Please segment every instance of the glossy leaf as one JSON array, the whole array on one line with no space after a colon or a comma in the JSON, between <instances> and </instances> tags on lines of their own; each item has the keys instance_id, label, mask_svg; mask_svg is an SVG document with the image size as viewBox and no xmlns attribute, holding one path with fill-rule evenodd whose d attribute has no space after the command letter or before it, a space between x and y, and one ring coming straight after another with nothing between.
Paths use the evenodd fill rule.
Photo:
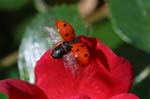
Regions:
<instances>
[{"instance_id":1,"label":"glossy leaf","mask_svg":"<svg viewBox=\"0 0 150 99\"><path fill-rule=\"evenodd\" d=\"M111 17L112 23L115 29L117 34L125 41L129 43L134 45L135 46L148 52L150 52L150 24L149 9L150 11L148 4L149 6L150 2L149 0L130 0L109 0L109 5Z\"/></svg>"}]
</instances>

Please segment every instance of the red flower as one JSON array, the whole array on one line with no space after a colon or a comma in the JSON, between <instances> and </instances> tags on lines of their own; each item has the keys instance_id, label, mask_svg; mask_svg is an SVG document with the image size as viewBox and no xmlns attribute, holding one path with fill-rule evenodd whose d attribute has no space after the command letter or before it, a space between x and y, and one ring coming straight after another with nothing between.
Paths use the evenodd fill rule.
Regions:
<instances>
[{"instance_id":1,"label":"red flower","mask_svg":"<svg viewBox=\"0 0 150 99\"><path fill-rule=\"evenodd\" d=\"M88 65L86 66L81 66L75 72L71 71L64 66L64 63L62 59L58 60L54 59L50 56L51 50L48 50L41 58L37 63L36 65L35 72L36 79L35 84L30 84L24 81L11 79L0 81L0 90L5 93L9 95L9 99L128 99L139 99L138 97L133 94L129 94L128 92L132 83L133 75L132 67L130 63L122 57L117 56L107 47L101 42L94 38L92 38L80 37L80 40L85 43L88 48L90 52L90 61Z\"/></svg>"}]
</instances>

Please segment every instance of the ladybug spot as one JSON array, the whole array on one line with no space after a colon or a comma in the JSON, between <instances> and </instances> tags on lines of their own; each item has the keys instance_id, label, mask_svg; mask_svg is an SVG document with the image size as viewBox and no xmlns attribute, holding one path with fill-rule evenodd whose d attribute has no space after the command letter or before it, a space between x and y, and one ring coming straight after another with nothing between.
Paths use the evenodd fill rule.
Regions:
<instances>
[{"instance_id":1,"label":"ladybug spot","mask_svg":"<svg viewBox=\"0 0 150 99\"><path fill-rule=\"evenodd\" d=\"M76 49L76 52L80 51L78 50L80 49Z\"/></svg>"},{"instance_id":2,"label":"ladybug spot","mask_svg":"<svg viewBox=\"0 0 150 99\"><path fill-rule=\"evenodd\" d=\"M84 45L81 45L81 47L84 47Z\"/></svg>"},{"instance_id":3,"label":"ladybug spot","mask_svg":"<svg viewBox=\"0 0 150 99\"><path fill-rule=\"evenodd\" d=\"M68 24L63 24L64 27L68 26L66 25Z\"/></svg>"},{"instance_id":4,"label":"ladybug spot","mask_svg":"<svg viewBox=\"0 0 150 99\"><path fill-rule=\"evenodd\" d=\"M67 33L65 34L66 38L69 34Z\"/></svg>"},{"instance_id":5,"label":"ladybug spot","mask_svg":"<svg viewBox=\"0 0 150 99\"><path fill-rule=\"evenodd\" d=\"M88 54L84 54L84 57L88 57Z\"/></svg>"}]
</instances>

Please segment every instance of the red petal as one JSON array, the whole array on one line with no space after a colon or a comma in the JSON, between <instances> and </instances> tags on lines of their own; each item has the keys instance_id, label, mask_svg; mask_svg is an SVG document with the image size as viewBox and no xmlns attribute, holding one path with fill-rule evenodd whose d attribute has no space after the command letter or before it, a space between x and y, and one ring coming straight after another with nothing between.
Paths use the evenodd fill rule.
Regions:
<instances>
[{"instance_id":1,"label":"red petal","mask_svg":"<svg viewBox=\"0 0 150 99\"><path fill-rule=\"evenodd\" d=\"M12 79L6 79L8 80L4 80L0 81L0 91L1 91L8 95L9 97L9 99L47 99L47 98L43 92L36 86L28 83L24 81Z\"/></svg>"},{"instance_id":2,"label":"red petal","mask_svg":"<svg viewBox=\"0 0 150 99\"><path fill-rule=\"evenodd\" d=\"M78 94L78 95L67 98L69 99L92 99L90 97L84 94Z\"/></svg>"},{"instance_id":3,"label":"red petal","mask_svg":"<svg viewBox=\"0 0 150 99\"><path fill-rule=\"evenodd\" d=\"M50 56L51 51L50 50L46 52L37 63L36 66L35 70L36 80L36 85L40 87L46 94L47 92L48 97L50 98L63 99L67 99L67 97L70 97L75 95L78 91L78 87L80 84L80 80L82 76L81 75L83 74L79 74L75 79L75 75L73 75L73 73L65 68L63 60L54 59L51 57Z\"/></svg>"},{"instance_id":4,"label":"red petal","mask_svg":"<svg viewBox=\"0 0 150 99\"><path fill-rule=\"evenodd\" d=\"M140 98L133 94L129 94L125 93L126 94L121 94L114 96L108 99L140 99Z\"/></svg>"},{"instance_id":5,"label":"red petal","mask_svg":"<svg viewBox=\"0 0 150 99\"><path fill-rule=\"evenodd\" d=\"M97 40L94 38L90 38L80 37L81 41L86 43L90 51L90 53L92 57L91 61L88 67L84 70L85 74L80 85L80 90L82 93L86 93L89 96L95 99L106 99L116 94L127 92L128 92L129 89L132 82L133 74L133 70L131 65L128 61L121 57L117 56L113 53L111 49L110 49L101 42Z\"/></svg>"},{"instance_id":6,"label":"red petal","mask_svg":"<svg viewBox=\"0 0 150 99\"><path fill-rule=\"evenodd\" d=\"M47 51L38 62L35 69L36 79L36 83L48 96L49 97L62 99L62 98L66 99L79 93L81 93L85 94L93 99L107 99L112 96L117 94L122 93L128 92L129 89L131 84L133 75L132 68L131 64L128 61L121 57L117 56L106 46L101 42L94 38L92 38L80 37L80 40L86 44L89 49L91 58L89 65L85 67L78 70L80 74L75 78L70 71L66 70L65 66L64 65L63 60L59 60L51 58L50 55L51 51Z\"/></svg>"}]
</instances>

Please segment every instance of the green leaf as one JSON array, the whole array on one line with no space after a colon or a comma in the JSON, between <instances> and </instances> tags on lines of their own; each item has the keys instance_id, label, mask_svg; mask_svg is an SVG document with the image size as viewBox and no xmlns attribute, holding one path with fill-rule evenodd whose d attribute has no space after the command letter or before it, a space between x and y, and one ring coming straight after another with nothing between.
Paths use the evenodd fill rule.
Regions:
<instances>
[{"instance_id":1,"label":"green leaf","mask_svg":"<svg viewBox=\"0 0 150 99\"><path fill-rule=\"evenodd\" d=\"M48 32L47 32L45 27L51 27L55 29L55 21L58 20L64 20L71 24L74 28L76 32L77 35L87 35L87 31L84 25L83 21L79 15L77 6L73 5L68 6L64 5L62 6L56 6L52 8L49 9L48 12L41 14L37 15L37 16L27 28L21 44L19 52L19 57L18 64L20 71L20 72L22 79L28 80L28 78L30 82L34 82L34 67L36 62L46 50L53 47L54 43L49 37Z\"/></svg>"},{"instance_id":2,"label":"green leaf","mask_svg":"<svg viewBox=\"0 0 150 99\"><path fill-rule=\"evenodd\" d=\"M150 7L148 5L150 4L150 1L148 0L114 0L109 0L109 6L110 10L111 18L112 23L115 29L117 34L125 41L129 43L134 45L135 46L148 52L150 52L150 14L149 16ZM147 6L145 6L146 4Z\"/></svg>"},{"instance_id":3,"label":"green leaf","mask_svg":"<svg viewBox=\"0 0 150 99\"><path fill-rule=\"evenodd\" d=\"M144 6L142 6L146 8L146 12L150 15L150 1L148 0L143 0Z\"/></svg>"},{"instance_id":4,"label":"green leaf","mask_svg":"<svg viewBox=\"0 0 150 99\"><path fill-rule=\"evenodd\" d=\"M93 36L100 39L100 40L110 47L110 48L115 49L119 47L123 44L123 42L119 37L119 36L115 34L115 32L112 28L112 26L109 20L106 20L100 23L97 23L93 25L92 29L91 33L92 31L92 36Z\"/></svg>"},{"instance_id":5,"label":"green leaf","mask_svg":"<svg viewBox=\"0 0 150 99\"><path fill-rule=\"evenodd\" d=\"M30 0L0 0L0 10L16 10L21 8L30 2Z\"/></svg>"},{"instance_id":6,"label":"green leaf","mask_svg":"<svg viewBox=\"0 0 150 99\"><path fill-rule=\"evenodd\" d=\"M5 94L4 93L0 92L0 99L8 99L8 96Z\"/></svg>"}]
</instances>

